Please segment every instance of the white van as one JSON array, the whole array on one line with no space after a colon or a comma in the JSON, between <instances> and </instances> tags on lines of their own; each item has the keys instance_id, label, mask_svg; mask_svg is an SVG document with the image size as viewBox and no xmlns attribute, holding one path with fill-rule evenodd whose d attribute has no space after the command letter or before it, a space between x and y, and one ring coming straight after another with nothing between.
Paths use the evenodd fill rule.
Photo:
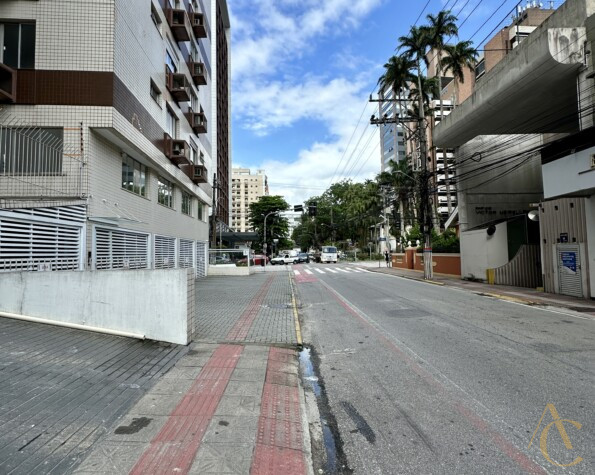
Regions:
<instances>
[{"instance_id":1,"label":"white van","mask_svg":"<svg viewBox=\"0 0 595 475\"><path fill-rule=\"evenodd\" d=\"M333 246L323 246L320 253L319 257L318 262L327 263L337 263L338 257L337 248Z\"/></svg>"}]
</instances>

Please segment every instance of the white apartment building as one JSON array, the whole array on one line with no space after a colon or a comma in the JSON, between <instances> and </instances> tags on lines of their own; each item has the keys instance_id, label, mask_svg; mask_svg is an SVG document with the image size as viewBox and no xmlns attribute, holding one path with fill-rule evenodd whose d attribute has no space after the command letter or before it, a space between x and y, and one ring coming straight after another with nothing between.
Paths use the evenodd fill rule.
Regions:
<instances>
[{"instance_id":1,"label":"white apartment building","mask_svg":"<svg viewBox=\"0 0 595 475\"><path fill-rule=\"evenodd\" d=\"M237 232L241 232L254 231L249 223L250 216L249 209L250 204L259 200L263 196L269 195L267 177L264 170L258 170L253 174L249 168L232 168L232 229Z\"/></svg>"},{"instance_id":2,"label":"white apartment building","mask_svg":"<svg viewBox=\"0 0 595 475\"><path fill-rule=\"evenodd\" d=\"M198 275L205 275L209 232L208 214L213 202L213 177L216 172L220 183L229 184L229 50L230 26L226 0L81 0L76 2L56 0L11 0L0 2L0 210L0 271L14 270L109 269L195 267ZM228 192L217 197L221 214L228 213Z\"/></svg>"}]
</instances>

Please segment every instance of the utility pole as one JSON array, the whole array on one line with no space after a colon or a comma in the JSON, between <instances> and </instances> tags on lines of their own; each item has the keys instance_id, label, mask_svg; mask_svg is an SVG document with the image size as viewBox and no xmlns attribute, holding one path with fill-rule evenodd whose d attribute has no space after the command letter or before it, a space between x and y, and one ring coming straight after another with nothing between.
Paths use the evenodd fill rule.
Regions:
<instances>
[{"instance_id":1,"label":"utility pole","mask_svg":"<svg viewBox=\"0 0 595 475\"><path fill-rule=\"evenodd\" d=\"M433 275L433 263L431 241L431 226L428 226L428 217L431 216L429 204L428 187L427 156L427 145L425 123L425 115L421 82L421 77L418 73L419 110L418 129L420 144L420 152L422 164L422 174L420 182L421 217L422 231L424 238L424 246L423 250L424 262L424 279L432 279ZM419 56L417 59L419 72Z\"/></svg>"}]
</instances>

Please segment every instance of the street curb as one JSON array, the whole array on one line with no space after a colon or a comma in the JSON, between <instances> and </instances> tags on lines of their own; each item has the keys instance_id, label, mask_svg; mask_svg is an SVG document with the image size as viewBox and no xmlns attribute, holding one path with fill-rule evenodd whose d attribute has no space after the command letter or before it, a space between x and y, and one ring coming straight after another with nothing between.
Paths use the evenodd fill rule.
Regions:
<instances>
[{"instance_id":1,"label":"street curb","mask_svg":"<svg viewBox=\"0 0 595 475\"><path fill-rule=\"evenodd\" d=\"M481 292L473 291L476 295L488 297L503 300L521 304L528 305L532 306L539 305L538 303L533 301L506 295L493 293Z\"/></svg>"},{"instance_id":2,"label":"street curb","mask_svg":"<svg viewBox=\"0 0 595 475\"><path fill-rule=\"evenodd\" d=\"M293 274L289 273L289 279L291 291L291 295L292 307L295 325L297 344L299 349L303 348L303 343L301 329L299 321L299 317L297 308L293 278Z\"/></svg>"},{"instance_id":3,"label":"street curb","mask_svg":"<svg viewBox=\"0 0 595 475\"><path fill-rule=\"evenodd\" d=\"M427 280L420 278L409 276L380 271L375 268L366 268L366 270L382 274L389 275L402 278L430 284L441 286L445 286L446 284L442 282L431 280Z\"/></svg>"}]
</instances>

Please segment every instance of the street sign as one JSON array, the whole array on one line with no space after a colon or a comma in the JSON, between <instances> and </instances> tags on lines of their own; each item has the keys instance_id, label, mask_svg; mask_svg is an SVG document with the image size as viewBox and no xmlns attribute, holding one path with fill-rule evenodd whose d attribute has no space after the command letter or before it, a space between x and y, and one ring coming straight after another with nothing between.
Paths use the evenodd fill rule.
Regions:
<instances>
[{"instance_id":1,"label":"street sign","mask_svg":"<svg viewBox=\"0 0 595 475\"><path fill-rule=\"evenodd\" d=\"M294 212L303 212L303 205L294 205Z\"/></svg>"},{"instance_id":2,"label":"street sign","mask_svg":"<svg viewBox=\"0 0 595 475\"><path fill-rule=\"evenodd\" d=\"M568 243L568 233L560 233L560 243Z\"/></svg>"},{"instance_id":3,"label":"street sign","mask_svg":"<svg viewBox=\"0 0 595 475\"><path fill-rule=\"evenodd\" d=\"M384 242L386 241L386 237L379 237L378 240L380 242Z\"/></svg>"}]
</instances>

